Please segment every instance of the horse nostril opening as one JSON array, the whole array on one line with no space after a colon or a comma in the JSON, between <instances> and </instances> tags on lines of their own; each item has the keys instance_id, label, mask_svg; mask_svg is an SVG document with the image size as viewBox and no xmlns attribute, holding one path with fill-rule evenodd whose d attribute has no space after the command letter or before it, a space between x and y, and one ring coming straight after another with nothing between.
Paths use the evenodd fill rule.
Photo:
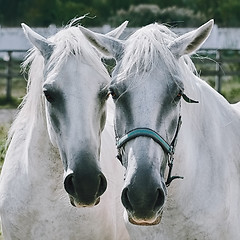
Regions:
<instances>
[{"instance_id":1,"label":"horse nostril opening","mask_svg":"<svg viewBox=\"0 0 240 240\"><path fill-rule=\"evenodd\" d=\"M165 195L163 190L159 189L157 189L157 193L156 200L154 206L154 211L158 211L163 205L165 200Z\"/></svg>"},{"instance_id":2,"label":"horse nostril opening","mask_svg":"<svg viewBox=\"0 0 240 240\"><path fill-rule=\"evenodd\" d=\"M133 208L130 202L128 195L128 188L124 188L122 192L122 194L121 199L124 206L127 210L132 211L133 209Z\"/></svg>"},{"instance_id":3,"label":"horse nostril opening","mask_svg":"<svg viewBox=\"0 0 240 240\"><path fill-rule=\"evenodd\" d=\"M64 183L64 187L67 193L73 196L75 192L73 181L74 176L73 175L72 173L70 174L65 177Z\"/></svg>"},{"instance_id":4,"label":"horse nostril opening","mask_svg":"<svg viewBox=\"0 0 240 240\"><path fill-rule=\"evenodd\" d=\"M99 184L98 192L97 196L99 197L100 196L106 191L107 185L107 181L104 175L101 173L99 176L100 179Z\"/></svg>"}]
</instances>

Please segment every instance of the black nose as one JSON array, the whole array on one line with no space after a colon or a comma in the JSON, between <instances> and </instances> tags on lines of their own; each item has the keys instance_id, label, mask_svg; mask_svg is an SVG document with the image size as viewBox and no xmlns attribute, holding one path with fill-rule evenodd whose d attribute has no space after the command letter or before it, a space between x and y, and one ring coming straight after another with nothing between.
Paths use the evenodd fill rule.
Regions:
<instances>
[{"instance_id":1,"label":"black nose","mask_svg":"<svg viewBox=\"0 0 240 240\"><path fill-rule=\"evenodd\" d=\"M165 201L165 195L164 191L160 188L157 188L150 193L148 192L144 197L143 191L139 191L130 187L127 187L123 189L121 199L124 206L128 211L133 213L136 218L146 219L152 217L152 215L158 213L158 212L162 207Z\"/></svg>"},{"instance_id":2,"label":"black nose","mask_svg":"<svg viewBox=\"0 0 240 240\"><path fill-rule=\"evenodd\" d=\"M104 193L107 187L107 182L105 177L102 172L100 172L93 174L85 174L81 175L80 173L77 174L73 172L67 175L64 180L64 186L67 193L74 198L74 200L83 205L90 205L94 204L99 197Z\"/></svg>"}]
</instances>

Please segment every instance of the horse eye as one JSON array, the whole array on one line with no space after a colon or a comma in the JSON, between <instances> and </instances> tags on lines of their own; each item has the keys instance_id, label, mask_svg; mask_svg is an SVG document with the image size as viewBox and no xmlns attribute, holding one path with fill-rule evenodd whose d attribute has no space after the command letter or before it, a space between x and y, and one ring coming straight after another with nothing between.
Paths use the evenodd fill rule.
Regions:
<instances>
[{"instance_id":1,"label":"horse eye","mask_svg":"<svg viewBox=\"0 0 240 240\"><path fill-rule=\"evenodd\" d=\"M182 96L183 92L181 91L179 91L179 92L175 98L174 100L180 100Z\"/></svg>"},{"instance_id":2,"label":"horse eye","mask_svg":"<svg viewBox=\"0 0 240 240\"><path fill-rule=\"evenodd\" d=\"M110 89L109 93L110 93L113 99L117 99L117 94L113 91L115 90Z\"/></svg>"},{"instance_id":3,"label":"horse eye","mask_svg":"<svg viewBox=\"0 0 240 240\"><path fill-rule=\"evenodd\" d=\"M51 103L55 100L54 99L51 95L47 90L44 90L43 92L47 101Z\"/></svg>"}]
</instances>

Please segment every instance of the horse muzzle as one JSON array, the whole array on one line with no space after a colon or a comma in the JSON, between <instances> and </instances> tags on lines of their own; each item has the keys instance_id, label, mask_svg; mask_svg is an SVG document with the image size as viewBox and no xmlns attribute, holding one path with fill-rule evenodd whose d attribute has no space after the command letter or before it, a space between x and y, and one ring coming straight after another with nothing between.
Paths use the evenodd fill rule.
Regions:
<instances>
[{"instance_id":1,"label":"horse muzzle","mask_svg":"<svg viewBox=\"0 0 240 240\"><path fill-rule=\"evenodd\" d=\"M121 200L127 212L129 222L136 225L145 225L145 226L158 224L161 220L163 209L166 197L166 194L163 189L159 188L158 188L153 191L148 191L144 192L143 189L137 189L130 186L127 187L123 189Z\"/></svg>"},{"instance_id":2,"label":"horse muzzle","mask_svg":"<svg viewBox=\"0 0 240 240\"><path fill-rule=\"evenodd\" d=\"M163 210L161 210L155 218L145 219L140 219L133 217L128 211L128 221L132 224L142 226L151 226L159 224L161 222Z\"/></svg>"},{"instance_id":3,"label":"horse muzzle","mask_svg":"<svg viewBox=\"0 0 240 240\"><path fill-rule=\"evenodd\" d=\"M101 171L94 170L93 172L89 173L89 172L82 174L79 171L78 173L71 171L67 171L71 173L66 174L65 178L64 179L64 187L66 191L69 195L71 204L76 207L89 207L97 205L100 201L100 197L105 191L107 187L107 182L105 177Z\"/></svg>"},{"instance_id":4,"label":"horse muzzle","mask_svg":"<svg viewBox=\"0 0 240 240\"><path fill-rule=\"evenodd\" d=\"M78 200L73 197L74 196L69 195L70 202L72 205L73 206L78 208L91 207L98 205L100 202L100 197L97 198L95 202L92 203L94 204L84 204L80 202L78 202Z\"/></svg>"}]
</instances>

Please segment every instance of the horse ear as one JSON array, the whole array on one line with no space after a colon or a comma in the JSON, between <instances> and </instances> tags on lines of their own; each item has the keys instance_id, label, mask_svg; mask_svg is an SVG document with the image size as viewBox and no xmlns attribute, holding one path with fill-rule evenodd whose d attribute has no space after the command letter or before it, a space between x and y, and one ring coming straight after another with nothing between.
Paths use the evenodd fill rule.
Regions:
<instances>
[{"instance_id":1,"label":"horse ear","mask_svg":"<svg viewBox=\"0 0 240 240\"><path fill-rule=\"evenodd\" d=\"M41 53L45 59L49 59L53 51L54 45L53 43L52 43L42 36L35 32L29 27L26 24L22 23L21 25L25 34L28 39Z\"/></svg>"},{"instance_id":2,"label":"horse ear","mask_svg":"<svg viewBox=\"0 0 240 240\"><path fill-rule=\"evenodd\" d=\"M111 31L104 35L109 36L115 38L119 38L127 26L128 22L129 21L124 21L126 22L123 22L120 26L115 29Z\"/></svg>"},{"instance_id":3,"label":"horse ear","mask_svg":"<svg viewBox=\"0 0 240 240\"><path fill-rule=\"evenodd\" d=\"M174 55L179 58L180 57L186 54L191 54L201 47L202 45L208 37L213 27L214 22L215 21L211 20L206 23L197 29L187 33L177 38L171 43L170 42L169 48Z\"/></svg>"},{"instance_id":4,"label":"horse ear","mask_svg":"<svg viewBox=\"0 0 240 240\"><path fill-rule=\"evenodd\" d=\"M103 54L107 57L113 57L117 59L118 59L119 55L123 52L123 42L110 36L105 35L98 33L96 33L92 31L81 26L79 26L80 29L85 36L96 49L97 49ZM115 33L115 35L119 35L117 34Z\"/></svg>"}]
</instances>

